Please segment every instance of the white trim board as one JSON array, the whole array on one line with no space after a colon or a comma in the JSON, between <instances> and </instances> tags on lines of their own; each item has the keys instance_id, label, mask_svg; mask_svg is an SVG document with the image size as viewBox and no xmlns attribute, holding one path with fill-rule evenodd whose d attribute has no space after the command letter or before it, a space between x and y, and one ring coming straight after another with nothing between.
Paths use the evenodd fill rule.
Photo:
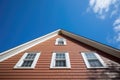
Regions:
<instances>
[{"instance_id":1,"label":"white trim board","mask_svg":"<svg viewBox=\"0 0 120 80\"><path fill-rule=\"evenodd\" d=\"M116 49L106 45L100 43L86 38L81 36L76 35L72 33L68 32L64 30L61 30L60 33L71 38L80 42L88 45L97 49L106 53L107 54L111 55L115 57L120 58L120 50Z\"/></svg>"},{"instance_id":2,"label":"white trim board","mask_svg":"<svg viewBox=\"0 0 120 80\"><path fill-rule=\"evenodd\" d=\"M5 60L21 52L34 46L47 40L59 34L62 34L71 38L87 45L95 48L98 50L105 52L107 54L120 59L120 50L116 49L113 48L102 44L86 38L82 37L66 31L64 30L59 29L46 35L33 40L25 43L21 45L11 49L4 52L0 53L0 62Z\"/></svg>"},{"instance_id":3,"label":"white trim board","mask_svg":"<svg viewBox=\"0 0 120 80\"><path fill-rule=\"evenodd\" d=\"M8 50L1 53L0 54L0 62L1 62L19 53L34 46L47 40L51 38L57 36L55 35L59 35L58 34L60 30L61 29L59 29L55 31L45 35L45 36L40 37L31 41L25 43L14 48Z\"/></svg>"}]
</instances>

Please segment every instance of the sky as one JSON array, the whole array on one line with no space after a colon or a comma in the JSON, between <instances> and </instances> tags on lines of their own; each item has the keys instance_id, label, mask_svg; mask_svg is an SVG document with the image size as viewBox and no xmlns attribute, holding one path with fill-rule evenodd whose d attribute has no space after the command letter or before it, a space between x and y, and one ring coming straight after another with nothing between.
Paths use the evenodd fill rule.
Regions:
<instances>
[{"instance_id":1,"label":"sky","mask_svg":"<svg viewBox=\"0 0 120 80\"><path fill-rule=\"evenodd\" d=\"M114 48L120 49L120 0L0 0L0 52L2 52L15 47L29 41L49 33L58 29L63 29L71 32L78 35L83 36L106 45L110 46Z\"/></svg>"}]
</instances>

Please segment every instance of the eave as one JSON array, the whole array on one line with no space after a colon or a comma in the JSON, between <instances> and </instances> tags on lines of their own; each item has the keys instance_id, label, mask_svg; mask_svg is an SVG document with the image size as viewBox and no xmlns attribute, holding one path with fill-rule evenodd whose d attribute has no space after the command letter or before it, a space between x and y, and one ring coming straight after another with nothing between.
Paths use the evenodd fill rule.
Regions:
<instances>
[{"instance_id":1,"label":"eave","mask_svg":"<svg viewBox=\"0 0 120 80\"><path fill-rule=\"evenodd\" d=\"M88 45L97 49L106 53L115 57L120 58L120 50L116 49L106 45L100 43L86 38L81 36L76 35L72 33L68 32L64 30L61 30L61 34L66 35L64 36L69 36L71 38L76 40L80 42Z\"/></svg>"},{"instance_id":2,"label":"eave","mask_svg":"<svg viewBox=\"0 0 120 80\"><path fill-rule=\"evenodd\" d=\"M68 32L64 30L59 29L46 35L33 40L23 44L11 49L4 52L0 53L0 62L1 62L19 53L32 47L45 41L59 34L62 34L78 41L85 44L95 48L106 53L107 54L108 54L120 59L120 50L116 49L113 48L102 44L92 40L86 38L81 36L76 35L72 33Z\"/></svg>"}]
</instances>

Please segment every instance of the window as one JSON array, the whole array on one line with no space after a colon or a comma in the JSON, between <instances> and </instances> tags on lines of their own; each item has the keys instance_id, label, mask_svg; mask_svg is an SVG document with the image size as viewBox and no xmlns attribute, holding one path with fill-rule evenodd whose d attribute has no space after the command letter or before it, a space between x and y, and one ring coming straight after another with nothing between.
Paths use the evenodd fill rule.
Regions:
<instances>
[{"instance_id":1,"label":"window","mask_svg":"<svg viewBox=\"0 0 120 80\"><path fill-rule=\"evenodd\" d=\"M57 53L53 53L52 56L50 68L71 68L70 64L69 53L63 52L55 52Z\"/></svg>"},{"instance_id":2,"label":"window","mask_svg":"<svg viewBox=\"0 0 120 80\"><path fill-rule=\"evenodd\" d=\"M34 68L37 62L40 55L40 53L30 52L32 53L25 53L15 66L14 68Z\"/></svg>"},{"instance_id":3,"label":"window","mask_svg":"<svg viewBox=\"0 0 120 80\"><path fill-rule=\"evenodd\" d=\"M56 41L55 45L66 45L66 39L62 38L57 38Z\"/></svg>"},{"instance_id":4,"label":"window","mask_svg":"<svg viewBox=\"0 0 120 80\"><path fill-rule=\"evenodd\" d=\"M88 68L105 68L106 66L102 59L101 58L97 53L93 52L83 52L81 53L82 55L84 60L87 67Z\"/></svg>"}]
</instances>

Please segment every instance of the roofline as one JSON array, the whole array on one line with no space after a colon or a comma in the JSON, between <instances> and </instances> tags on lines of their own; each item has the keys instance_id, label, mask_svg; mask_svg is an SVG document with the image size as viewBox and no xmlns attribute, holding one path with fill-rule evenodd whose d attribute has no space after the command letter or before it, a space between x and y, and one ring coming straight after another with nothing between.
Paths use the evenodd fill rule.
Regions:
<instances>
[{"instance_id":1,"label":"roofline","mask_svg":"<svg viewBox=\"0 0 120 80\"><path fill-rule=\"evenodd\" d=\"M41 37L35 39L31 41L27 42L23 44L13 48L5 51L1 53L0 54L0 62L1 62L19 53L34 46L47 40L57 35L58 35L61 30L62 29L59 29L55 31L45 35ZM28 47L28 45L29 45L29 46Z\"/></svg>"},{"instance_id":2,"label":"roofline","mask_svg":"<svg viewBox=\"0 0 120 80\"><path fill-rule=\"evenodd\" d=\"M66 35L64 36L68 36L78 41L88 45L97 49L106 53L115 57L120 58L120 50L116 49L106 45L100 43L89 39L81 36L76 35L70 32L64 31L66 30L61 30L61 34Z\"/></svg>"},{"instance_id":3,"label":"roofline","mask_svg":"<svg viewBox=\"0 0 120 80\"><path fill-rule=\"evenodd\" d=\"M120 59L120 50L112 48L112 47L107 46L95 41L89 39L81 36L79 36L70 32L64 31L66 30L59 29L55 31L45 35L45 36L40 37L31 41L25 43L14 48L8 50L1 53L0 54L0 62L5 60L19 53L32 47L49 39L59 34L63 34L64 35L72 38L78 41L88 45L97 49L108 54L118 58Z\"/></svg>"}]
</instances>

